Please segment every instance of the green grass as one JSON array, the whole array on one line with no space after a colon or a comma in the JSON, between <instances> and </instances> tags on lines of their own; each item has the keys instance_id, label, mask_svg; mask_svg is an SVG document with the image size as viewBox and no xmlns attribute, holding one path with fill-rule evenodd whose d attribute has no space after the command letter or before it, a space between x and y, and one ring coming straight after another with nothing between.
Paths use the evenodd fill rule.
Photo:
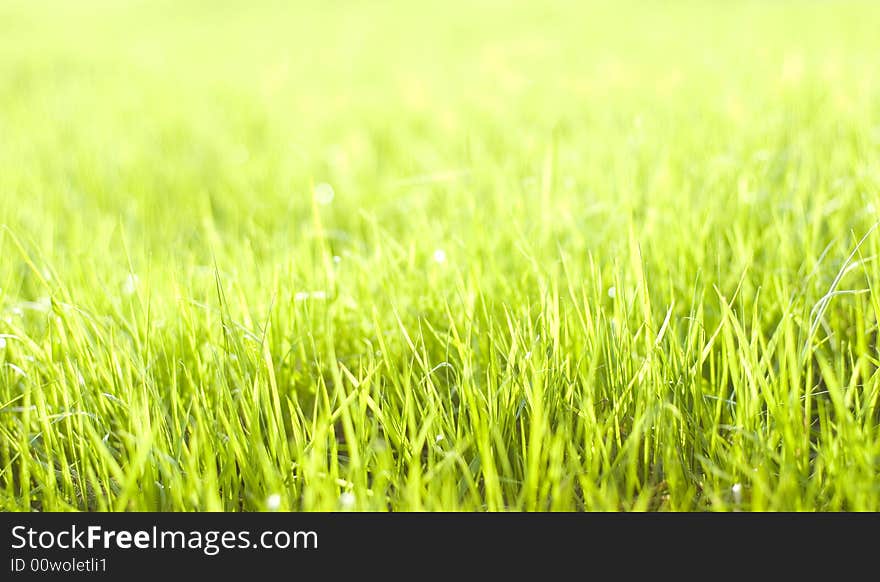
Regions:
<instances>
[{"instance_id":1,"label":"green grass","mask_svg":"<svg viewBox=\"0 0 880 582\"><path fill-rule=\"evenodd\" d=\"M4 510L717 510L880 510L880 263L880 58L880 12L873 1L645 2L596 7L583 2L260 2L32 2L7 0L0 7L0 508Z\"/></svg>"}]
</instances>

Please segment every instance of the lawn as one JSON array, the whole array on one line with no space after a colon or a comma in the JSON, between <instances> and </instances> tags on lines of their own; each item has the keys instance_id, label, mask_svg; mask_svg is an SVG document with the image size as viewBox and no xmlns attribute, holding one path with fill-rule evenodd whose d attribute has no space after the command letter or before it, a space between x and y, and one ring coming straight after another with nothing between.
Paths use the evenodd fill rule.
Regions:
<instances>
[{"instance_id":1,"label":"lawn","mask_svg":"<svg viewBox=\"0 0 880 582\"><path fill-rule=\"evenodd\" d=\"M49 1L7 0L0 5L0 510L442 511L653 510L663 511L880 510L880 228L880 9L874 1L543 2L355 0L317 2Z\"/></svg>"}]
</instances>

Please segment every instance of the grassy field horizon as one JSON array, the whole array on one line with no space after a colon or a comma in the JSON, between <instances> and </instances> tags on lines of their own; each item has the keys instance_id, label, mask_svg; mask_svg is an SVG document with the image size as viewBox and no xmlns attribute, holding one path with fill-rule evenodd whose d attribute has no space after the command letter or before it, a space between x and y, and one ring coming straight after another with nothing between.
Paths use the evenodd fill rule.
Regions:
<instances>
[{"instance_id":1,"label":"grassy field horizon","mask_svg":"<svg viewBox=\"0 0 880 582\"><path fill-rule=\"evenodd\" d=\"M880 356L877 339L880 304L880 9L871 1L591 2L217 2L8 2L0 4L0 510L9 511L593 511L880 511Z\"/></svg>"}]
</instances>

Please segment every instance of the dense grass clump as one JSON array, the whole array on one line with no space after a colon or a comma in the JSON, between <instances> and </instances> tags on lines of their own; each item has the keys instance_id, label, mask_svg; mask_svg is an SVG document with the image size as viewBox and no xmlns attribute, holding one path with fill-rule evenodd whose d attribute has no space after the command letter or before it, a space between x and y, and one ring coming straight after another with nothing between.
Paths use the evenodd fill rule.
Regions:
<instances>
[{"instance_id":1,"label":"dense grass clump","mask_svg":"<svg viewBox=\"0 0 880 582\"><path fill-rule=\"evenodd\" d=\"M604 7L582 2L272 2L29 2L14 0L0 5L0 510L880 510L880 354L877 341L880 299L880 12L872 2L616 2Z\"/></svg>"}]
</instances>

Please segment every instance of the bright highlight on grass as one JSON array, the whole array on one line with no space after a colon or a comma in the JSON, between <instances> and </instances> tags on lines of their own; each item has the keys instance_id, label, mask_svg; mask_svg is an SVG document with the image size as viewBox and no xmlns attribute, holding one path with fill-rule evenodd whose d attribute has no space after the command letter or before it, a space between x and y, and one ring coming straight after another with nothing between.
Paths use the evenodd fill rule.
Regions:
<instances>
[{"instance_id":1,"label":"bright highlight on grass","mask_svg":"<svg viewBox=\"0 0 880 582\"><path fill-rule=\"evenodd\" d=\"M494 2L247 3L208 10L198 3L14 2L0 7L0 263L0 510L355 510L659 510L663 511L880 510L880 354L878 348L880 222L880 13L872 2L588 3L561 0L516 6Z\"/></svg>"}]
</instances>

